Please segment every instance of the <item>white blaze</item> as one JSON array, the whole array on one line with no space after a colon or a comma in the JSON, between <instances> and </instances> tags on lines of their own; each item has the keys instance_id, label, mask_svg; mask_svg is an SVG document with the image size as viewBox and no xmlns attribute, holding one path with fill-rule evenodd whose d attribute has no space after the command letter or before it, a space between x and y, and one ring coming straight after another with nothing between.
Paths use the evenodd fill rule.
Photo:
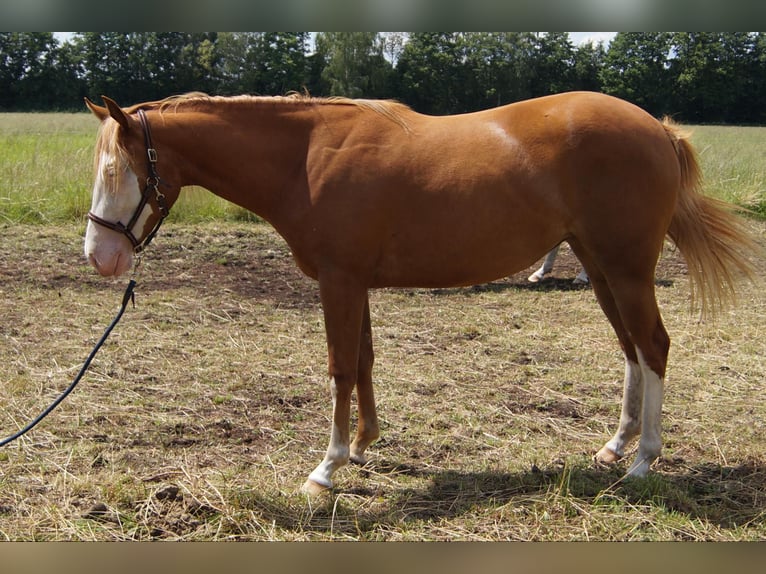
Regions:
<instances>
[{"instance_id":1,"label":"white blaze","mask_svg":"<svg viewBox=\"0 0 766 574\"><path fill-rule=\"evenodd\" d=\"M91 213L108 222L128 224L140 202L141 194L135 173L129 168L120 168L115 158L103 152L100 158L92 195ZM131 268L133 259L133 248L127 237L115 231L96 224L92 221L88 221L84 247L85 255L103 276L116 276L124 273ZM140 239L151 210L147 205L131 231Z\"/></svg>"}]
</instances>

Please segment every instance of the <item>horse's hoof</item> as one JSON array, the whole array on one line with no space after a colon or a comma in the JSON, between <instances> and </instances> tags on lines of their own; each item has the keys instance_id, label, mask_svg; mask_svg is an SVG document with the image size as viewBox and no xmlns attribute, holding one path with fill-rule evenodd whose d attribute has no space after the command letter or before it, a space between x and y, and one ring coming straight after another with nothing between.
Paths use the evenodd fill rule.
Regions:
<instances>
[{"instance_id":1,"label":"horse's hoof","mask_svg":"<svg viewBox=\"0 0 766 574\"><path fill-rule=\"evenodd\" d=\"M301 492L310 496L311 497L315 497L320 495L331 490L331 487L325 486L318 483L308 478L301 488Z\"/></svg>"},{"instance_id":2,"label":"horse's hoof","mask_svg":"<svg viewBox=\"0 0 766 574\"><path fill-rule=\"evenodd\" d=\"M640 455L629 468L624 478L645 478L650 472L651 464L655 458L640 457Z\"/></svg>"},{"instance_id":3,"label":"horse's hoof","mask_svg":"<svg viewBox=\"0 0 766 574\"><path fill-rule=\"evenodd\" d=\"M357 465L362 466L366 465L368 461L368 458L363 454L356 454L358 455L351 454L349 460L353 463Z\"/></svg>"},{"instance_id":4,"label":"horse's hoof","mask_svg":"<svg viewBox=\"0 0 766 574\"><path fill-rule=\"evenodd\" d=\"M604 464L613 464L620 460L622 457L607 447L605 445L595 456L594 458L597 463Z\"/></svg>"}]
</instances>

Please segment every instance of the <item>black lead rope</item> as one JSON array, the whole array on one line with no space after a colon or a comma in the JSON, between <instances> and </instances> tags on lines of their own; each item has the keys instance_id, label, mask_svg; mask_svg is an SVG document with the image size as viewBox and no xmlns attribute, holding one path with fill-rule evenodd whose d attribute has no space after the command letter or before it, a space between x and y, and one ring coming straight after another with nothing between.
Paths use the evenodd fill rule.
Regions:
<instances>
[{"instance_id":1,"label":"black lead rope","mask_svg":"<svg viewBox=\"0 0 766 574\"><path fill-rule=\"evenodd\" d=\"M36 418L16 433L0 441L0 447L4 446L28 432L40 422L64 400L74 389L86 372L95 356L121 318L126 309L129 301L134 301L134 290L136 283L135 279L131 279L124 293L120 309L115 317L106 329L102 336L86 359L78 374L64 392L45 410Z\"/></svg>"},{"instance_id":2,"label":"black lead rope","mask_svg":"<svg viewBox=\"0 0 766 574\"><path fill-rule=\"evenodd\" d=\"M143 110L138 110L138 114L143 129L147 151L148 167L149 176L139 205L127 226L117 223L108 222L89 212L87 217L94 222L126 235L133 245L135 253L140 253L151 241L155 236L169 211L164 194L159 191L159 185L163 182L156 171L157 153L153 146L150 128L148 121ZM131 279L124 293L121 306L117 314L91 352L88 356L79 372L67 389L44 411L35 419L16 433L0 441L0 447L4 446L23 435L33 428L53 410L71 393L82 378L89 367L93 359L121 318L127 307L129 301L134 301L134 289L137 281ZM160 216L152 231L142 241L138 241L132 233L132 226L138 220L153 190ZM134 268L134 275L140 264L140 257Z\"/></svg>"}]
</instances>

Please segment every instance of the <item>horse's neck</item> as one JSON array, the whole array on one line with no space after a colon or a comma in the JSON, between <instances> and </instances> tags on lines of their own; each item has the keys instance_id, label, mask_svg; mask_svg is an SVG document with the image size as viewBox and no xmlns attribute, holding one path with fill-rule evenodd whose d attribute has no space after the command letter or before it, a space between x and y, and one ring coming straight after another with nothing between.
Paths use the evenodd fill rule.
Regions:
<instances>
[{"instance_id":1,"label":"horse's neck","mask_svg":"<svg viewBox=\"0 0 766 574\"><path fill-rule=\"evenodd\" d=\"M293 115L257 110L242 110L236 114L231 112L224 114L178 113L173 120L167 122L167 136L176 155L180 181L183 186L196 185L204 188L267 219L275 218L277 206L286 199L282 195L294 187L290 180L297 177L298 166L304 161L311 124Z\"/></svg>"}]
</instances>

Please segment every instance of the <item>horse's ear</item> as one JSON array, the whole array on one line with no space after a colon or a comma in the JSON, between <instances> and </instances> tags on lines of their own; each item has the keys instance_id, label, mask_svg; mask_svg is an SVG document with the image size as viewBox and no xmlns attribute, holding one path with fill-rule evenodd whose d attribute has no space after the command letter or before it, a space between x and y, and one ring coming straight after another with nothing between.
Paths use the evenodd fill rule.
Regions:
<instances>
[{"instance_id":1,"label":"horse's ear","mask_svg":"<svg viewBox=\"0 0 766 574\"><path fill-rule=\"evenodd\" d=\"M102 99L106 105L109 115L121 125L124 129L128 130L130 127L130 122L128 116L116 102L106 96L102 96Z\"/></svg>"},{"instance_id":2,"label":"horse's ear","mask_svg":"<svg viewBox=\"0 0 766 574\"><path fill-rule=\"evenodd\" d=\"M109 116L109 111L104 107L99 106L94 103L85 96L84 100L87 107L101 122Z\"/></svg>"}]
</instances>

